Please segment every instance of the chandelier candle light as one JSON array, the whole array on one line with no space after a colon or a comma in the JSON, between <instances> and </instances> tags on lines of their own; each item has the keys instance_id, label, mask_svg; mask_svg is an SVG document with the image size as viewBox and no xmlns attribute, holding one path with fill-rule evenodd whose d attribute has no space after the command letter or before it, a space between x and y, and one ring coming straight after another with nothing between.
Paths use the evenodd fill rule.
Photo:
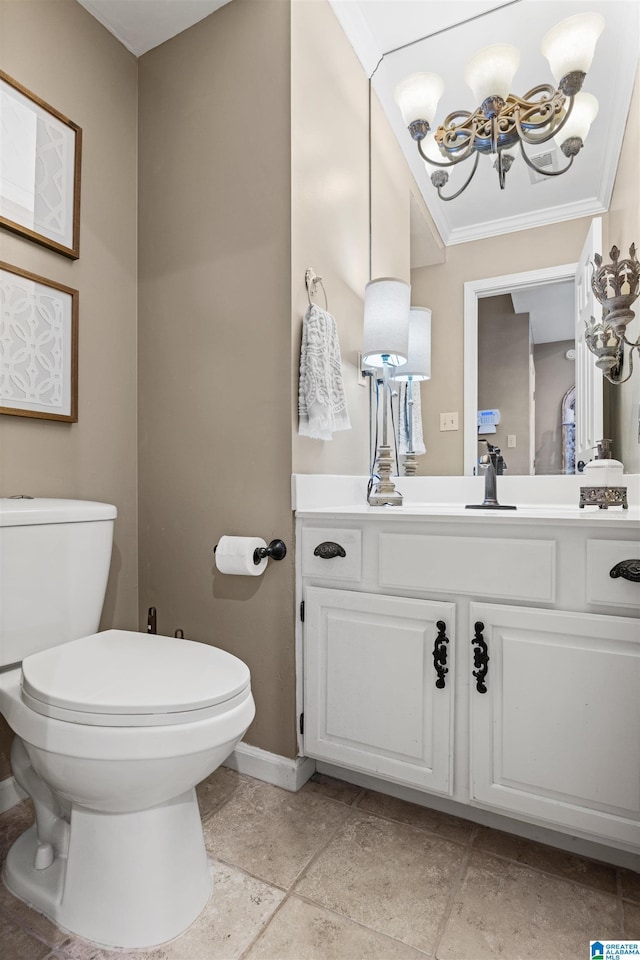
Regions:
<instances>
[{"instance_id":1,"label":"chandelier candle light","mask_svg":"<svg viewBox=\"0 0 640 960\"><path fill-rule=\"evenodd\" d=\"M494 155L501 190L505 185L505 178L520 148L525 163L540 175L557 176L566 172L583 145L591 125L598 111L598 101L591 94L580 92L586 73L591 65L597 41L605 26L604 18L599 13L583 13L564 20L549 31L542 42L542 52L548 60L558 89L546 83L534 87L521 98L509 92L511 84L520 62L520 54L515 46L500 43L484 48L469 62L464 76L480 106L473 112L458 109L449 114L434 134L430 134L438 103L444 90L444 81L435 73L414 73L396 85L395 97L409 131L426 163L439 168L430 175L442 201L455 199L465 190L475 174L481 154ZM539 169L525 152L524 144L536 146L548 142L553 136L569 163L560 170ZM448 181L448 169L472 157L473 163L470 174L461 188L449 196L443 196L442 189Z\"/></svg>"},{"instance_id":2,"label":"chandelier candle light","mask_svg":"<svg viewBox=\"0 0 640 960\"><path fill-rule=\"evenodd\" d=\"M393 375L394 381L407 381L407 450L404 463L404 474L408 476L417 474L417 463L414 447L413 412L414 398L414 383L430 379L431 375L431 309L419 307L411 307L409 317L408 359L406 364L400 367Z\"/></svg>"},{"instance_id":3,"label":"chandelier candle light","mask_svg":"<svg viewBox=\"0 0 640 960\"><path fill-rule=\"evenodd\" d=\"M409 284L401 280L392 278L379 278L368 283L365 288L364 327L362 355L364 363L371 367L382 368L383 378L382 441L376 452L378 481L369 491L367 499L371 506L401 505L403 499L391 479L393 461L388 440L388 400L390 375L393 367L400 367L406 363L409 353L409 318L411 289Z\"/></svg>"}]
</instances>

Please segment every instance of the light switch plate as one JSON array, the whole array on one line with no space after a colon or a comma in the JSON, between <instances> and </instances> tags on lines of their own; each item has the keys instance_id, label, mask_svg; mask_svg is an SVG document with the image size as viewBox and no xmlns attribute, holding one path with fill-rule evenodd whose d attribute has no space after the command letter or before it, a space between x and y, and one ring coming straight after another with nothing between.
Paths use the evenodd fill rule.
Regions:
<instances>
[{"instance_id":1,"label":"light switch plate","mask_svg":"<svg viewBox=\"0 0 640 960\"><path fill-rule=\"evenodd\" d=\"M456 431L459 429L458 422L458 412L452 412L448 413L440 413L440 431Z\"/></svg>"}]
</instances>

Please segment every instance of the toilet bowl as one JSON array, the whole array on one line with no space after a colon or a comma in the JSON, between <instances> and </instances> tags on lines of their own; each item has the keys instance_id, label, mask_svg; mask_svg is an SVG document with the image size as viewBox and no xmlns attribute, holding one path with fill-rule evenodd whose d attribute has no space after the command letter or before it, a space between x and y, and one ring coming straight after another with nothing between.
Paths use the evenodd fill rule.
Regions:
<instances>
[{"instance_id":1,"label":"toilet bowl","mask_svg":"<svg viewBox=\"0 0 640 960\"><path fill-rule=\"evenodd\" d=\"M35 823L12 845L1 873L8 889L66 930L108 947L151 947L177 937L194 921L212 893L212 875L206 852L194 786L219 766L243 736L255 714L248 667L233 655L202 642L117 630L97 632L109 573L116 507L102 502L22 498L0 499L0 711L15 734L10 761L16 781L34 801Z\"/></svg>"},{"instance_id":2,"label":"toilet bowl","mask_svg":"<svg viewBox=\"0 0 640 960\"><path fill-rule=\"evenodd\" d=\"M12 846L4 868L4 882L13 893L53 919L61 927L106 946L135 947L155 945L177 936L197 917L210 896L212 885L194 787L226 759L255 716L248 667L234 656L208 645L168 637L109 630L26 657L21 667L0 674L0 710L16 734L11 762L16 780L34 800L37 823Z\"/></svg>"}]
</instances>

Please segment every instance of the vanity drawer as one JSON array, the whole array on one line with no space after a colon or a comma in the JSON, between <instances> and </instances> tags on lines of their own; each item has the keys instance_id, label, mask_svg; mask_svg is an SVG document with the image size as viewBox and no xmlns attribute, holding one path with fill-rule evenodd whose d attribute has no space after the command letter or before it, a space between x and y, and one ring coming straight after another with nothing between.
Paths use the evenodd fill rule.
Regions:
<instances>
[{"instance_id":1,"label":"vanity drawer","mask_svg":"<svg viewBox=\"0 0 640 960\"><path fill-rule=\"evenodd\" d=\"M305 526L302 531L301 551L302 575L326 580L355 583L360 581L362 569L362 530L346 528L312 527Z\"/></svg>"},{"instance_id":2,"label":"vanity drawer","mask_svg":"<svg viewBox=\"0 0 640 960\"><path fill-rule=\"evenodd\" d=\"M620 576L616 578L610 576L611 571L619 562L627 560L640 560L640 544L633 541L587 540L586 588L586 603L597 604L624 608L625 612L630 609L635 610L635 615L640 615L640 583L633 582Z\"/></svg>"},{"instance_id":3,"label":"vanity drawer","mask_svg":"<svg viewBox=\"0 0 640 960\"><path fill-rule=\"evenodd\" d=\"M492 539L446 536L380 534L379 542L379 582L382 587L434 591L511 600L554 602L556 590L556 540L534 540Z\"/></svg>"}]
</instances>

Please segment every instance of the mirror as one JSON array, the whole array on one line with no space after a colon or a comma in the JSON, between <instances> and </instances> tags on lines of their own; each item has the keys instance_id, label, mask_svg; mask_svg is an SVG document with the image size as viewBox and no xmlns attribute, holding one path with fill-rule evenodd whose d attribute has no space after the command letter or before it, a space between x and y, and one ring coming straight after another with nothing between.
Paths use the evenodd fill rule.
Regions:
<instances>
[{"instance_id":1,"label":"mirror","mask_svg":"<svg viewBox=\"0 0 640 960\"><path fill-rule=\"evenodd\" d=\"M505 191L500 192L491 181L491 191L470 190L458 200L441 206L452 222L444 265L433 258L412 271L412 285L416 293L415 303L433 308L434 379L422 387L423 430L428 456L419 463L419 473L459 475L472 472L478 456L477 404L486 409L502 403L503 426L509 426L510 413L491 387L487 395L477 393L482 374L475 365L471 370L466 343L461 342L462 303L464 283L474 278L483 278L580 259L580 248L593 212L586 204L570 203L566 191L576 188L577 179L570 176L534 183L525 169L520 180L515 180L515 166ZM534 376L538 377L538 409L528 401L519 426L495 433L511 474L559 474L571 469L572 459L589 459L594 453L572 457L571 446L573 399L569 392L576 378L562 388L555 382L570 375L574 335L569 329L560 339L543 340L529 330L526 336L525 371L521 381L532 395ZM512 4L483 18L456 25L405 50L393 49L378 66L372 85L394 130L393 103L389 101L383 84L398 80L412 70L432 69L445 75L448 90L458 81L451 64L466 62L457 42L463 34L473 49L482 46L485 25L503 26L503 18L516 18L527 4ZM509 204L525 204L524 194L530 195L540 209L551 206L550 190L561 190L556 217L537 217L538 211L513 210ZM595 152L603 148L607 140L606 130L595 125L581 160L581 172L592 165ZM624 29L607 8L607 42L614 42L626 50L626 35L630 28ZM544 16L558 21L566 12L562 9L537 8L534 19L537 33L542 34ZM460 432L445 434L438 420L447 412L459 411ZM473 230L458 222L470 205L483 212L473 224ZM612 436L615 449L617 437L602 419L603 389L599 388L600 436ZM408 144L413 150L408 164L419 184L426 175L415 166L415 144ZM468 92L453 90L452 106L468 106ZM574 262L564 277L552 277L552 282L573 284ZM594 73L590 82L598 97L602 98L601 82ZM531 74L539 80L545 68L532 60ZM601 121L614 107L601 99ZM496 222L510 223L511 233L494 230ZM510 290L487 291L481 297L510 295ZM508 363L495 377L498 382L504 381L510 368ZM468 395L473 397L473 414L466 413ZM531 312L526 307L514 305L515 313ZM544 385L547 373L553 378L553 388ZM542 399L547 400L550 388L553 395L545 411ZM528 82L521 76L519 83L523 90ZM515 437L515 447L508 445L509 437ZM437 224L439 216L429 207ZM406 53L411 69L404 63ZM581 450L592 448L586 442Z\"/></svg>"},{"instance_id":2,"label":"mirror","mask_svg":"<svg viewBox=\"0 0 640 960\"><path fill-rule=\"evenodd\" d=\"M574 328L575 268L570 265L571 275L552 282L540 282L530 286L516 286L502 293L490 293L477 299L477 438L487 440L501 449L509 475L555 475L575 473L575 349Z\"/></svg>"}]
</instances>

